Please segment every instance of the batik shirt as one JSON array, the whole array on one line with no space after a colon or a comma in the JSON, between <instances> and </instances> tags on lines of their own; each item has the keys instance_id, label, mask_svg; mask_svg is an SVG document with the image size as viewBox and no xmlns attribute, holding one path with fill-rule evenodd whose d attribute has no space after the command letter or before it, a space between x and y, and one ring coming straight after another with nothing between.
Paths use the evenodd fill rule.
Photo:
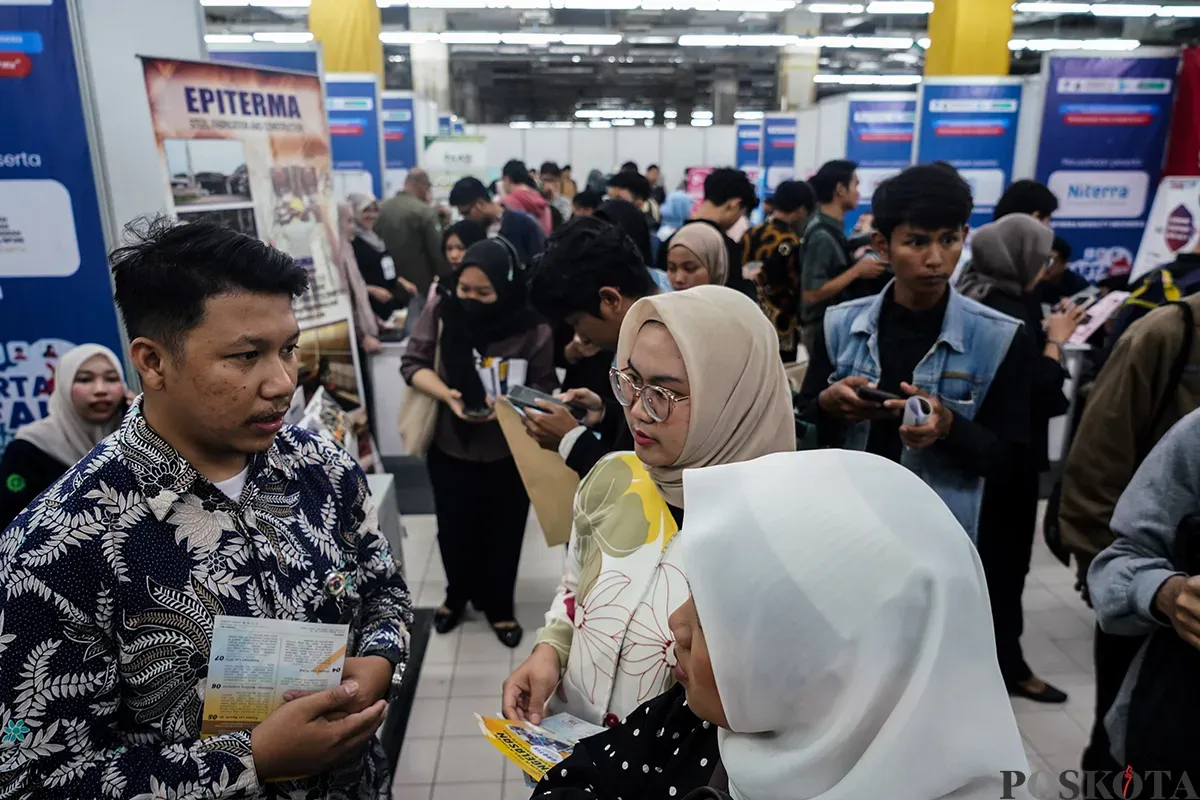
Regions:
<instances>
[{"instance_id":1,"label":"batik shirt","mask_svg":"<svg viewBox=\"0 0 1200 800\"><path fill-rule=\"evenodd\" d=\"M201 739L199 733L214 617L223 615L350 624L349 654L382 656L404 668L412 601L378 525L363 473L346 453L305 431L285 427L267 452L251 457L245 489L236 503L211 484L147 425L138 402L120 427L16 519L0 539L0 798L55 800L238 798L369 800L388 797L388 771L376 738L362 758L333 772L297 781L260 784L254 767L249 730Z\"/></svg>"}]
</instances>

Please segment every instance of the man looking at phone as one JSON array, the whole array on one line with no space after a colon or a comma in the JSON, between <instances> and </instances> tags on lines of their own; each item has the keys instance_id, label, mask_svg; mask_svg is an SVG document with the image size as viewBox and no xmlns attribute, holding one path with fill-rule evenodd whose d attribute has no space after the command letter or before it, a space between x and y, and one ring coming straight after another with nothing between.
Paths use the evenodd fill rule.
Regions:
<instances>
[{"instance_id":1,"label":"man looking at phone","mask_svg":"<svg viewBox=\"0 0 1200 800\"><path fill-rule=\"evenodd\" d=\"M297 381L299 332L291 302L307 288L306 273L287 255L216 223L198 222L175 226L160 221L133 233L134 242L112 254L115 293L144 389L116 433L100 444L16 520L0 539L0 707L6 725L0 755L0 796L45 798L159 797L379 799L389 790L388 766L374 732L382 721L394 671L406 663L411 600L371 506L365 476L349 455L311 433L282 424ZM224 616L350 625L342 685L285 703L251 729L199 738L215 619Z\"/></svg>"},{"instance_id":2,"label":"man looking at phone","mask_svg":"<svg viewBox=\"0 0 1200 800\"><path fill-rule=\"evenodd\" d=\"M630 307L639 299L657 293L657 287L644 262L637 244L614 225L592 217L575 217L549 238L546 250L532 271L530 288L533 305L546 318L571 324L577 335L563 347L562 354L568 365L594 373L595 380L587 381L592 388L573 388L558 397L588 413L581 423L564 407L542 402L543 414L528 413L525 422L530 433L545 449L557 449L571 468L584 477L605 453L634 447L626 421L608 387L608 371L612 364L622 324Z\"/></svg>"},{"instance_id":3,"label":"man looking at phone","mask_svg":"<svg viewBox=\"0 0 1200 800\"><path fill-rule=\"evenodd\" d=\"M821 445L865 450L904 464L920 476L938 493L974 541L985 476L1006 466L1013 444L1026 442L1029 436L1030 380L1026 367L1024 334L1017 321L952 292L947 282L960 256L973 203L968 185L952 169L933 165L913 167L880 184L873 198L873 248L892 264L896 278L877 296L851 301L829 309L810 353L810 364L797 405L801 424ZM906 398L921 394L928 404L928 420L922 425L902 425Z\"/></svg>"}]
</instances>

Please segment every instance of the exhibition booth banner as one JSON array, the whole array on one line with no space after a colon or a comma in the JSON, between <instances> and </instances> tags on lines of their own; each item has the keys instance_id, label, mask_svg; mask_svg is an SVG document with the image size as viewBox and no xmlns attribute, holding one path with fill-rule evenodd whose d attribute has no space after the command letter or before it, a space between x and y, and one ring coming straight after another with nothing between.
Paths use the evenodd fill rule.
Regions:
<instances>
[{"instance_id":1,"label":"exhibition booth banner","mask_svg":"<svg viewBox=\"0 0 1200 800\"><path fill-rule=\"evenodd\" d=\"M869 211L874 192L879 183L896 174L911 163L916 115L916 97L909 99L854 99L849 102L845 157L858 165L860 200L856 210L847 215L846 226L853 227L861 214Z\"/></svg>"},{"instance_id":2,"label":"exhibition booth banner","mask_svg":"<svg viewBox=\"0 0 1200 800\"><path fill-rule=\"evenodd\" d=\"M974 228L991 221L996 204L1011 180L1016 146L1022 87L1020 78L929 78L921 85L920 110L915 163L926 164L936 161L944 161L955 167L971 187L975 205L969 224Z\"/></svg>"},{"instance_id":3,"label":"exhibition booth banner","mask_svg":"<svg viewBox=\"0 0 1200 800\"><path fill-rule=\"evenodd\" d=\"M417 142L415 128L415 116L413 99L411 95L396 92L385 92L382 97L382 123L385 153L385 196L390 197L401 189L404 178L408 171L417 166Z\"/></svg>"},{"instance_id":4,"label":"exhibition booth banner","mask_svg":"<svg viewBox=\"0 0 1200 800\"><path fill-rule=\"evenodd\" d=\"M761 161L764 172L765 190L769 196L780 183L793 178L795 171L795 141L797 130L797 120L794 114L766 114L763 123L762 157Z\"/></svg>"},{"instance_id":5,"label":"exhibition booth banner","mask_svg":"<svg viewBox=\"0 0 1200 800\"><path fill-rule=\"evenodd\" d=\"M487 158L486 139L482 137L452 136L426 136L425 141L424 156L421 162L428 173L432 184L435 201L447 202L454 183L463 177L485 175L487 171Z\"/></svg>"},{"instance_id":6,"label":"exhibition booth banner","mask_svg":"<svg viewBox=\"0 0 1200 800\"><path fill-rule=\"evenodd\" d=\"M1190 47L1183 50L1177 84L1164 174L1174 176L1200 175L1200 47Z\"/></svg>"},{"instance_id":7,"label":"exhibition booth banner","mask_svg":"<svg viewBox=\"0 0 1200 800\"><path fill-rule=\"evenodd\" d=\"M763 191L762 179L763 175L762 162L762 123L758 121L751 122L739 122L736 126L736 138L737 148L735 156L735 164L736 168L744 171L749 179L761 196Z\"/></svg>"},{"instance_id":8,"label":"exhibition booth banner","mask_svg":"<svg viewBox=\"0 0 1200 800\"><path fill-rule=\"evenodd\" d=\"M1171 264L1180 253L1195 253L1200 246L1200 177L1172 176L1163 179L1158 189L1143 233L1130 279L1134 281L1155 269Z\"/></svg>"},{"instance_id":9,"label":"exhibition booth banner","mask_svg":"<svg viewBox=\"0 0 1200 800\"><path fill-rule=\"evenodd\" d=\"M120 354L122 350L107 263L106 250L66 0L43 1L38 5L16 6L0 1L0 453L19 427L46 416L60 357L78 343L99 343Z\"/></svg>"},{"instance_id":10,"label":"exhibition booth banner","mask_svg":"<svg viewBox=\"0 0 1200 800\"><path fill-rule=\"evenodd\" d=\"M332 73L325 76L327 106L331 141L333 169L338 173L343 173L342 180L346 190L340 194L368 190L375 198L382 198L384 189L384 146L379 104L380 86L378 76L366 74Z\"/></svg>"},{"instance_id":11,"label":"exhibition booth banner","mask_svg":"<svg viewBox=\"0 0 1200 800\"><path fill-rule=\"evenodd\" d=\"M1151 195L1158 182L1170 120L1178 57L1093 56L1048 57L1045 105L1036 177L1054 192L1060 204L1054 218L1055 231L1071 245L1074 257L1069 267L1091 281L1130 272L1143 231Z\"/></svg>"},{"instance_id":12,"label":"exhibition booth banner","mask_svg":"<svg viewBox=\"0 0 1200 800\"><path fill-rule=\"evenodd\" d=\"M320 55L318 49L299 49L292 44L278 49L262 50L258 49L218 50L209 49L209 56L212 61L266 67L281 70L288 70L316 74L320 72Z\"/></svg>"}]
</instances>

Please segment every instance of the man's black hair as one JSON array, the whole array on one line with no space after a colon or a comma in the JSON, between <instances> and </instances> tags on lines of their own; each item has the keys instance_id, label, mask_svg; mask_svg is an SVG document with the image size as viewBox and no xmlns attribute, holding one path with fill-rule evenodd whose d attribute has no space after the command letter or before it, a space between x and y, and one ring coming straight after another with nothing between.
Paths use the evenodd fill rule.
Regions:
<instances>
[{"instance_id":1,"label":"man's black hair","mask_svg":"<svg viewBox=\"0 0 1200 800\"><path fill-rule=\"evenodd\" d=\"M543 178L547 177L556 178L561 177L562 171L556 162L548 161L547 162L543 162L539 170L539 175Z\"/></svg>"},{"instance_id":2,"label":"man's black hair","mask_svg":"<svg viewBox=\"0 0 1200 800\"><path fill-rule=\"evenodd\" d=\"M492 196L488 189L479 179L472 177L463 177L453 185L449 197L449 204L456 207L464 207L473 205L477 200L492 201Z\"/></svg>"},{"instance_id":3,"label":"man's black hair","mask_svg":"<svg viewBox=\"0 0 1200 800\"><path fill-rule=\"evenodd\" d=\"M181 353L185 335L203 322L206 299L226 293L248 292L297 297L304 293L310 284L306 271L289 255L219 223L205 220L177 224L164 217L135 220L125 228L128 244L113 251L109 257L115 289L114 298L120 310L130 340L143 337L159 342L174 353Z\"/></svg>"},{"instance_id":4,"label":"man's black hair","mask_svg":"<svg viewBox=\"0 0 1200 800\"><path fill-rule=\"evenodd\" d=\"M606 186L625 189L631 192L635 199L642 201L649 199L651 192L651 185L646 177L634 171L621 171L610 176L606 182Z\"/></svg>"},{"instance_id":5,"label":"man's black hair","mask_svg":"<svg viewBox=\"0 0 1200 800\"><path fill-rule=\"evenodd\" d=\"M652 170L658 170L659 166L656 164L650 164L647 168L647 174Z\"/></svg>"},{"instance_id":6,"label":"man's black hair","mask_svg":"<svg viewBox=\"0 0 1200 800\"><path fill-rule=\"evenodd\" d=\"M511 159L505 164L502 170L502 176L519 185L524 185L536 188L535 183L530 173L528 168L524 162L516 159Z\"/></svg>"},{"instance_id":7,"label":"man's black hair","mask_svg":"<svg viewBox=\"0 0 1200 800\"><path fill-rule=\"evenodd\" d=\"M1072 253L1072 249L1069 243L1061 237L1055 237L1052 244L1052 252L1058 253L1063 262L1069 262Z\"/></svg>"},{"instance_id":8,"label":"man's black hair","mask_svg":"<svg viewBox=\"0 0 1200 800\"><path fill-rule=\"evenodd\" d=\"M771 200L776 210L786 213L791 213L803 207L810 215L815 207L815 194L809 185L802 181L783 181L777 187Z\"/></svg>"},{"instance_id":9,"label":"man's black hair","mask_svg":"<svg viewBox=\"0 0 1200 800\"><path fill-rule=\"evenodd\" d=\"M832 202L836 194L837 186L842 185L849 188L857 167L856 162L844 159L838 159L824 163L808 181L815 194L817 202L824 204Z\"/></svg>"},{"instance_id":10,"label":"man's black hair","mask_svg":"<svg viewBox=\"0 0 1200 800\"><path fill-rule=\"evenodd\" d=\"M1020 213L1032 215L1036 213L1047 220L1057 210L1059 203L1053 192L1046 186L1034 180L1024 179L1012 183L1005 191L995 207L993 219L997 220L1011 214Z\"/></svg>"},{"instance_id":11,"label":"man's black hair","mask_svg":"<svg viewBox=\"0 0 1200 800\"><path fill-rule=\"evenodd\" d=\"M640 171L639 170L637 163L632 161L628 161L622 164L619 171L624 172L632 172L636 173Z\"/></svg>"},{"instance_id":12,"label":"man's black hair","mask_svg":"<svg viewBox=\"0 0 1200 800\"><path fill-rule=\"evenodd\" d=\"M882 182L877 188L872 200L873 227L889 240L897 226L906 224L932 231L944 229L959 229L967 224L974 205L969 185L954 171L938 165L921 165L908 168L897 175Z\"/></svg>"},{"instance_id":13,"label":"man's black hair","mask_svg":"<svg viewBox=\"0 0 1200 800\"><path fill-rule=\"evenodd\" d=\"M704 185L704 199L714 205L720 206L733 199L741 199L744 213L752 212L758 206L758 199L753 185L742 170L727 167L716 169L705 178Z\"/></svg>"},{"instance_id":14,"label":"man's black hair","mask_svg":"<svg viewBox=\"0 0 1200 800\"><path fill-rule=\"evenodd\" d=\"M600 288L613 286L626 298L637 299L656 293L656 285L647 268L637 244L619 228L600 219L580 216L572 218L549 237L545 250L535 261L530 273L530 298L537 311L551 320L560 321L573 314L586 313L598 317L600 312Z\"/></svg>"},{"instance_id":15,"label":"man's black hair","mask_svg":"<svg viewBox=\"0 0 1200 800\"><path fill-rule=\"evenodd\" d=\"M585 208L594 210L600 206L603 201L602 195L597 191L590 189L586 189L577 193L573 200L573 207Z\"/></svg>"}]
</instances>

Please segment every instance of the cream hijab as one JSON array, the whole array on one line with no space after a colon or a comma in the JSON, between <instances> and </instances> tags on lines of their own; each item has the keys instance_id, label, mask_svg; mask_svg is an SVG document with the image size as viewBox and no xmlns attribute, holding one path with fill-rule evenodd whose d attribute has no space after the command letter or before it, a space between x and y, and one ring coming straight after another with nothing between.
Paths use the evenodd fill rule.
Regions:
<instances>
[{"instance_id":1,"label":"cream hijab","mask_svg":"<svg viewBox=\"0 0 1200 800\"><path fill-rule=\"evenodd\" d=\"M72 401L71 394L76 375L85 362L97 355L105 355L124 381L124 375L120 359L108 348L94 344L85 344L72 349L62 356L55 374L55 385L49 403L49 416L18 429L16 439L27 441L57 460L69 466L76 464L100 442L119 427L122 417L118 415L101 424L89 423L79 414Z\"/></svg>"},{"instance_id":2,"label":"cream hijab","mask_svg":"<svg viewBox=\"0 0 1200 800\"><path fill-rule=\"evenodd\" d=\"M669 250L678 247L683 247L695 255L709 270L709 285L725 286L729 268L729 260L725 235L706 222L691 222L683 226L671 237Z\"/></svg>"},{"instance_id":3,"label":"cream hijab","mask_svg":"<svg viewBox=\"0 0 1200 800\"><path fill-rule=\"evenodd\" d=\"M622 324L616 359L617 367L626 368L636 335L648 321L664 323L680 348L690 384L690 422L683 450L675 465L667 467L647 467L653 481L669 504L684 507L683 469L750 460L766 454L795 451L795 428L790 391L778 353L778 337L759 307L745 295L722 286L707 285L684 291L642 298L633 305Z\"/></svg>"},{"instance_id":4,"label":"cream hijab","mask_svg":"<svg viewBox=\"0 0 1200 800\"><path fill-rule=\"evenodd\" d=\"M719 731L721 756L735 800L932 800L939 798L994 800L1002 795L1002 770L1028 771L1026 756L998 666L985 581L978 553L951 512L922 480L899 464L861 451L824 450L773 455L750 462L688 471L685 478L687 532L681 553L708 648L715 679L731 729Z\"/></svg>"}]
</instances>

